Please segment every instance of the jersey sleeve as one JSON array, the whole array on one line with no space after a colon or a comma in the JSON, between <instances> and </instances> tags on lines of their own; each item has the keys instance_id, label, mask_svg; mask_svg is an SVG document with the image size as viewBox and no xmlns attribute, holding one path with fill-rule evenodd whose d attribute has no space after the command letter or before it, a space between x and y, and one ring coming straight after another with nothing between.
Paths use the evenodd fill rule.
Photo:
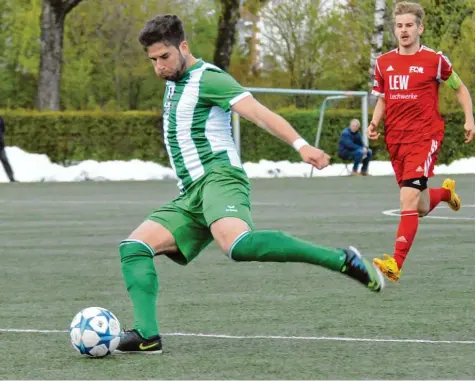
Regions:
<instances>
[{"instance_id":1,"label":"jersey sleeve","mask_svg":"<svg viewBox=\"0 0 476 381\"><path fill-rule=\"evenodd\" d=\"M442 52L438 52L438 59L437 78L436 76L437 81L442 82L447 81L451 76L453 71L451 62L449 60L446 56L444 56Z\"/></svg>"},{"instance_id":2,"label":"jersey sleeve","mask_svg":"<svg viewBox=\"0 0 476 381\"><path fill-rule=\"evenodd\" d=\"M379 97L383 97L385 94L385 84L383 76L380 70L378 57L377 59L374 70L374 74L373 87L372 94Z\"/></svg>"},{"instance_id":3,"label":"jersey sleeve","mask_svg":"<svg viewBox=\"0 0 476 381\"><path fill-rule=\"evenodd\" d=\"M220 107L225 111L229 111L234 104L245 97L251 95L251 93L242 87L234 78L224 71L214 70L206 70L202 76L202 82L200 90L200 98L206 102Z\"/></svg>"}]
</instances>

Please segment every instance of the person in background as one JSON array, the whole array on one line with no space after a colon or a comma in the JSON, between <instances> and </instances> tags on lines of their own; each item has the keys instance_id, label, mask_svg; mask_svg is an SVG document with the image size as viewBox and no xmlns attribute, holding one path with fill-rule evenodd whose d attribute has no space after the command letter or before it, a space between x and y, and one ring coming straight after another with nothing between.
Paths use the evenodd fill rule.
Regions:
<instances>
[{"instance_id":1,"label":"person in background","mask_svg":"<svg viewBox=\"0 0 476 381\"><path fill-rule=\"evenodd\" d=\"M377 128L384 118L384 138L399 189L400 197L400 219L395 238L393 256L386 254L381 258L374 258L374 263L391 281L398 281L401 275L401 270L416 236L419 224L419 218L427 215L442 202L446 203L451 210L458 211L461 207L461 200L456 191L456 181L450 178L445 179L441 186L430 187L429 179L434 176L434 168L444 139L445 123L439 112L439 85L444 82L453 90L465 116L463 135L466 144L474 140L475 128L471 94L454 69L448 58L443 54L421 44L420 37L424 31L424 10L420 4L413 2L398 2L394 10L394 33L398 41L398 48L377 57L374 73L374 85L372 94L378 97L371 121L367 129L367 137L371 140L377 140L380 135ZM452 232L445 226L445 233L449 238Z\"/></svg>"},{"instance_id":2,"label":"person in background","mask_svg":"<svg viewBox=\"0 0 476 381\"><path fill-rule=\"evenodd\" d=\"M369 163L372 157L372 150L364 146L360 132L359 134L360 122L356 119L352 119L349 126L342 131L339 142L338 155L344 160L353 160L354 163L351 175L361 175L365 176L368 175L368 171ZM362 163L361 173L358 172L359 163Z\"/></svg>"},{"instance_id":3,"label":"person in background","mask_svg":"<svg viewBox=\"0 0 476 381\"><path fill-rule=\"evenodd\" d=\"M15 182L13 171L11 166L6 155L4 139L5 125L4 119L0 116L0 161L1 161L5 171L10 181L11 182Z\"/></svg>"}]
</instances>

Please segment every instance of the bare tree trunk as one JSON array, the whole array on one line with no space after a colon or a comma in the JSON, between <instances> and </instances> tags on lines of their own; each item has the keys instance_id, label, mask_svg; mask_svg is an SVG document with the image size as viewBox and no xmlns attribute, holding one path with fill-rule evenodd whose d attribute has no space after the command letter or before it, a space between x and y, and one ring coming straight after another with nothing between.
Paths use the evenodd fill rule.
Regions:
<instances>
[{"instance_id":1,"label":"bare tree trunk","mask_svg":"<svg viewBox=\"0 0 476 381\"><path fill-rule=\"evenodd\" d=\"M381 54L382 50L383 42L385 20L386 0L375 0L374 23L374 30L372 35L371 44L370 64L369 73L369 91L371 91L373 84L373 80L376 61L377 57Z\"/></svg>"},{"instance_id":2,"label":"bare tree trunk","mask_svg":"<svg viewBox=\"0 0 476 381\"><path fill-rule=\"evenodd\" d=\"M60 84L61 66L63 42L63 28L65 15L60 12L61 10L54 7L48 0L44 0L43 5L41 19L41 47L37 105L40 110L48 109L53 110L59 110L60 106Z\"/></svg>"},{"instance_id":3,"label":"bare tree trunk","mask_svg":"<svg viewBox=\"0 0 476 381\"><path fill-rule=\"evenodd\" d=\"M60 110L60 89L61 71L63 47L64 25L65 17L81 0L43 0L41 20L41 39L40 62L37 99L37 106L39 110L43 110L47 109L55 111Z\"/></svg>"},{"instance_id":4,"label":"bare tree trunk","mask_svg":"<svg viewBox=\"0 0 476 381\"><path fill-rule=\"evenodd\" d=\"M251 72L255 77L259 75L260 65L261 65L260 58L260 53L258 49L259 41L258 37L259 31L258 23L260 20L260 12L265 6L268 2L268 0L249 0L244 3L248 11L248 20L246 21L251 21L252 23L251 37L249 43L249 65Z\"/></svg>"},{"instance_id":5,"label":"bare tree trunk","mask_svg":"<svg viewBox=\"0 0 476 381\"><path fill-rule=\"evenodd\" d=\"M397 42L394 31L394 27L393 12L395 8L396 4L396 0L392 0L392 8L389 10L391 11L386 13L389 14L387 24L388 27L391 31L390 35L390 39L393 47L394 46L395 46Z\"/></svg>"},{"instance_id":6,"label":"bare tree trunk","mask_svg":"<svg viewBox=\"0 0 476 381\"><path fill-rule=\"evenodd\" d=\"M231 59L232 51L236 38L236 26L240 16L239 12L240 2L239 0L221 0L222 7L221 10L221 14L218 23L218 34L216 42L214 57L213 61L215 65L226 71L228 71Z\"/></svg>"},{"instance_id":7,"label":"bare tree trunk","mask_svg":"<svg viewBox=\"0 0 476 381\"><path fill-rule=\"evenodd\" d=\"M251 72L255 77L258 76L260 67L260 54L258 50L258 42L259 44L258 37L259 29L257 24L258 18L257 16L253 19L252 32L249 44L250 53L249 54L249 65Z\"/></svg>"}]
</instances>

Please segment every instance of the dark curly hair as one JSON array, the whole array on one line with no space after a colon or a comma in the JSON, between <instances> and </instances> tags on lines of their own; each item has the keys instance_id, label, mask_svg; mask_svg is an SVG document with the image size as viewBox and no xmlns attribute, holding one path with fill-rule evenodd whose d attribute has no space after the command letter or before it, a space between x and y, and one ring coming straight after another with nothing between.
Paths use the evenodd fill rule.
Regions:
<instances>
[{"instance_id":1,"label":"dark curly hair","mask_svg":"<svg viewBox=\"0 0 476 381\"><path fill-rule=\"evenodd\" d=\"M152 20L147 21L139 36L139 41L144 48L144 49L156 43L162 43L168 46L172 45L178 48L181 42L185 41L185 34L182 22L178 16L166 14L167 15L156 15Z\"/></svg>"}]
</instances>

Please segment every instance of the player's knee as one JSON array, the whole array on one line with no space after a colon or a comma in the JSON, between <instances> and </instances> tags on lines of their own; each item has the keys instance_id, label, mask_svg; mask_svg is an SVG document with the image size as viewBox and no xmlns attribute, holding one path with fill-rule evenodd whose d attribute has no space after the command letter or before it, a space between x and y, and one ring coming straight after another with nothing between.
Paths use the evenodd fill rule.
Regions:
<instances>
[{"instance_id":1,"label":"player's knee","mask_svg":"<svg viewBox=\"0 0 476 381\"><path fill-rule=\"evenodd\" d=\"M430 206L429 203L423 202L420 200L417 207L417 211L419 215L419 217L423 217L427 215L428 214L430 210Z\"/></svg>"},{"instance_id":2,"label":"player's knee","mask_svg":"<svg viewBox=\"0 0 476 381\"><path fill-rule=\"evenodd\" d=\"M419 217L423 217L427 215L429 211L429 207L428 209L426 208L418 207L418 209L417 209Z\"/></svg>"},{"instance_id":3,"label":"player's knee","mask_svg":"<svg viewBox=\"0 0 476 381\"><path fill-rule=\"evenodd\" d=\"M229 251L231 246L231 243L225 241L219 240L215 240L220 249L222 253L228 256Z\"/></svg>"},{"instance_id":4,"label":"player's knee","mask_svg":"<svg viewBox=\"0 0 476 381\"><path fill-rule=\"evenodd\" d=\"M426 178L415 178L413 179L403 180L400 192L400 208L402 211L409 210L418 210L419 205L421 204L420 200L421 192L425 189L426 185Z\"/></svg>"},{"instance_id":5,"label":"player's knee","mask_svg":"<svg viewBox=\"0 0 476 381\"><path fill-rule=\"evenodd\" d=\"M419 200L417 210L419 214L419 217L423 217L427 215L430 211L430 201L428 192L422 192Z\"/></svg>"},{"instance_id":6,"label":"player's knee","mask_svg":"<svg viewBox=\"0 0 476 381\"><path fill-rule=\"evenodd\" d=\"M421 192L428 188L427 187L428 178L424 176L417 178L407 179L402 181L402 187L406 187L416 189L420 191Z\"/></svg>"},{"instance_id":7,"label":"player's knee","mask_svg":"<svg viewBox=\"0 0 476 381\"><path fill-rule=\"evenodd\" d=\"M216 241L222 252L222 253L231 258L230 253L235 245L235 243L239 240L240 236L248 232L243 232L243 233L233 238L221 240L216 240Z\"/></svg>"},{"instance_id":8,"label":"player's knee","mask_svg":"<svg viewBox=\"0 0 476 381\"><path fill-rule=\"evenodd\" d=\"M210 229L213 237L223 253L227 255L239 236L251 229L247 222L241 219L234 217L225 217L216 221L211 225Z\"/></svg>"},{"instance_id":9,"label":"player's knee","mask_svg":"<svg viewBox=\"0 0 476 381\"><path fill-rule=\"evenodd\" d=\"M228 255L230 248L231 247L233 243L233 239L223 234L216 234L213 236L216 243L220 249L223 254Z\"/></svg>"},{"instance_id":10,"label":"player's knee","mask_svg":"<svg viewBox=\"0 0 476 381\"><path fill-rule=\"evenodd\" d=\"M127 261L129 259L137 256L154 257L155 253L153 249L146 243L138 240L126 239L121 242L119 246L119 251L121 262Z\"/></svg>"}]
</instances>

